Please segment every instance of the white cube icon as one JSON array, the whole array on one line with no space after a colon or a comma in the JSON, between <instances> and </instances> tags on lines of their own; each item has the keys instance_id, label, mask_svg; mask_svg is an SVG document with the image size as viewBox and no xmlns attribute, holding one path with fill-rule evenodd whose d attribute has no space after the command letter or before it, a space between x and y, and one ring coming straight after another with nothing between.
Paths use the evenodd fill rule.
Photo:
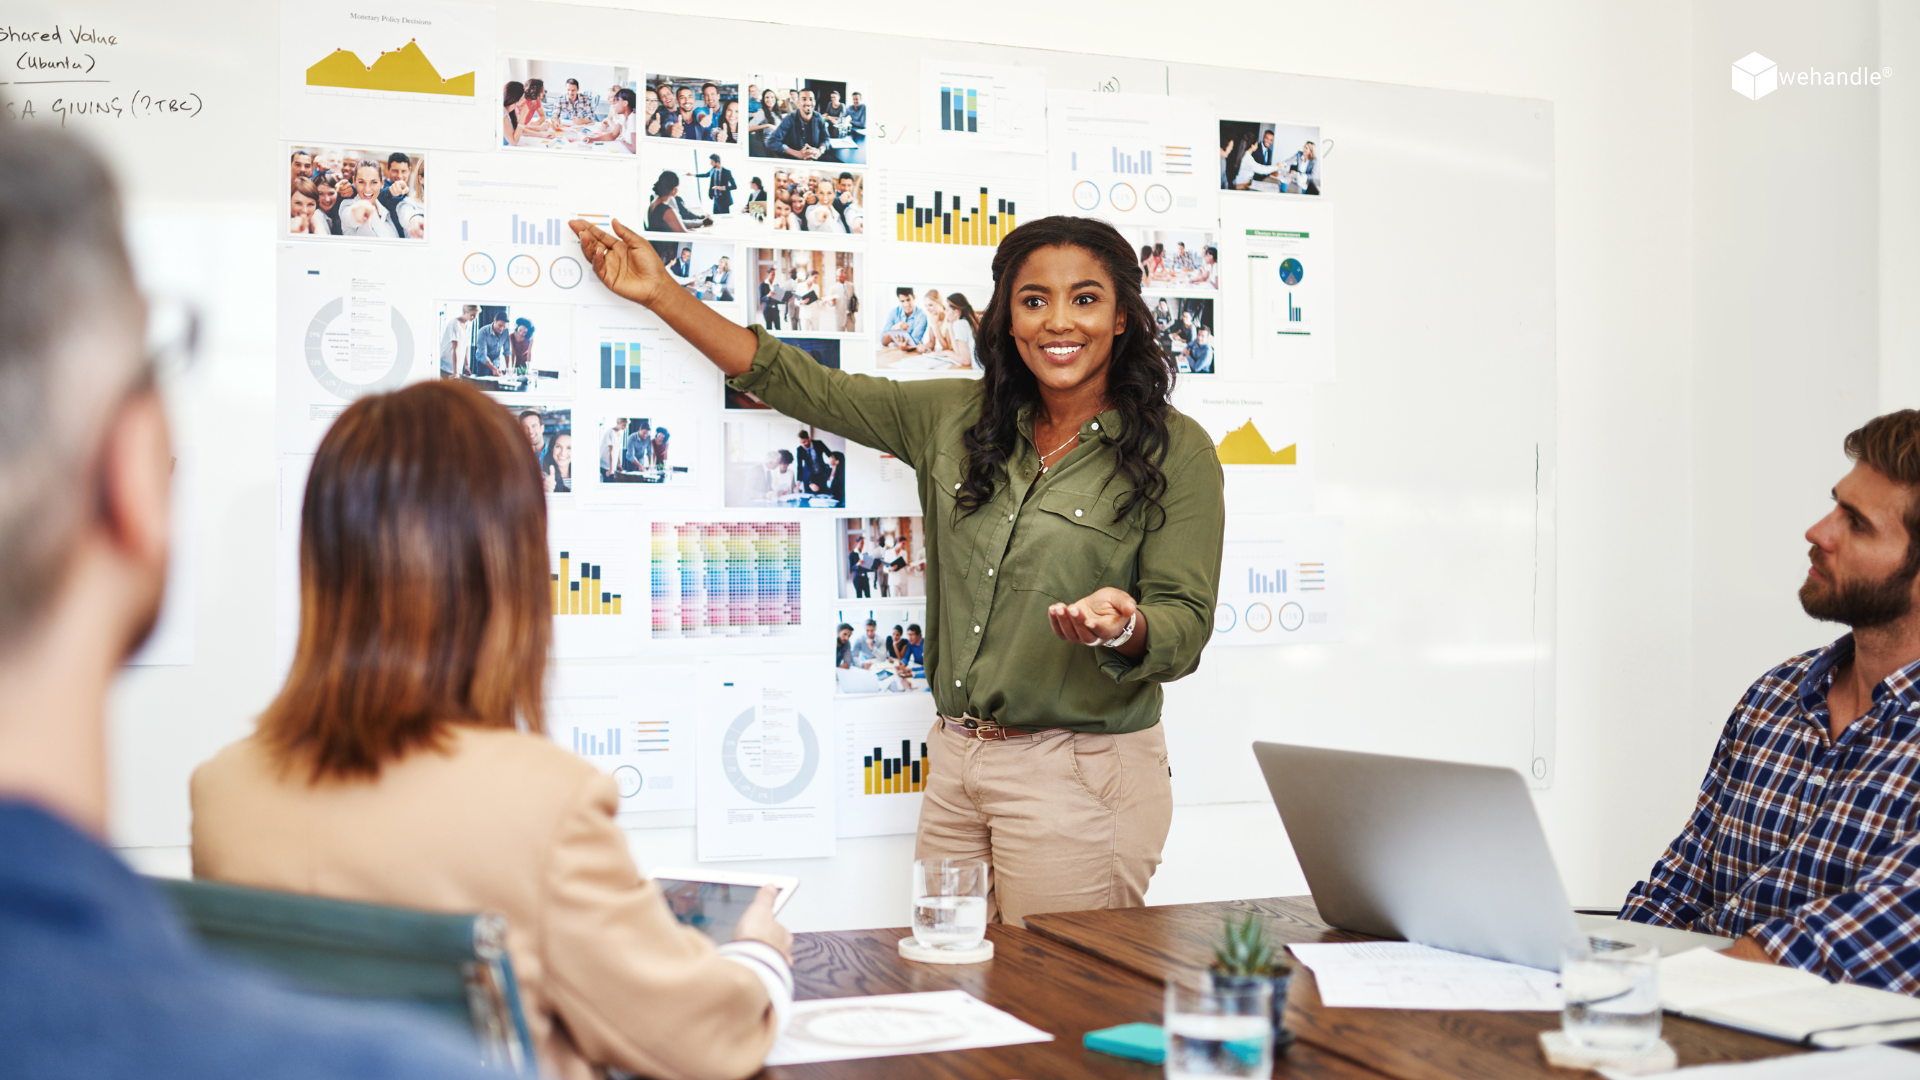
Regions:
<instances>
[{"instance_id":1,"label":"white cube icon","mask_svg":"<svg viewBox=\"0 0 1920 1080\"><path fill-rule=\"evenodd\" d=\"M1778 84L1778 72L1775 63L1755 51L1733 63L1731 77L1732 89L1750 99L1757 99L1775 90Z\"/></svg>"}]
</instances>

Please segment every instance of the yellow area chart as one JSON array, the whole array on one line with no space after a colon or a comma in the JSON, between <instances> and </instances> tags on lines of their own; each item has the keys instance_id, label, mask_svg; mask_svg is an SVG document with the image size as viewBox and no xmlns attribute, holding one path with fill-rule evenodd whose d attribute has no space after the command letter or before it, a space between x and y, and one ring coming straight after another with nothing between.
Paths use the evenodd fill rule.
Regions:
<instances>
[{"instance_id":1,"label":"yellow area chart","mask_svg":"<svg viewBox=\"0 0 1920 1080\"><path fill-rule=\"evenodd\" d=\"M398 50L383 53L370 65L363 63L358 54L346 49L338 49L306 70L306 85L311 86L472 98L475 94L475 72L443 78L413 39Z\"/></svg>"},{"instance_id":2,"label":"yellow area chart","mask_svg":"<svg viewBox=\"0 0 1920 1080\"><path fill-rule=\"evenodd\" d=\"M1217 444L1217 456L1222 465L1297 465L1297 442L1274 451L1250 418L1245 424L1228 432Z\"/></svg>"}]
</instances>

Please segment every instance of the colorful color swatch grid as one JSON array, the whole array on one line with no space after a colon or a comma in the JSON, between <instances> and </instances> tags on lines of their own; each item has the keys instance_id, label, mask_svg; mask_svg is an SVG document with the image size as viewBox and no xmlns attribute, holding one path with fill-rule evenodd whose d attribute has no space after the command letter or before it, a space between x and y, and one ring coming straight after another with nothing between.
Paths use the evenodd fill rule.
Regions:
<instances>
[{"instance_id":1,"label":"colorful color swatch grid","mask_svg":"<svg viewBox=\"0 0 1920 1080\"><path fill-rule=\"evenodd\" d=\"M799 634L802 623L802 575L800 523L784 522L654 522L651 531L652 639L659 640L766 637Z\"/></svg>"}]
</instances>

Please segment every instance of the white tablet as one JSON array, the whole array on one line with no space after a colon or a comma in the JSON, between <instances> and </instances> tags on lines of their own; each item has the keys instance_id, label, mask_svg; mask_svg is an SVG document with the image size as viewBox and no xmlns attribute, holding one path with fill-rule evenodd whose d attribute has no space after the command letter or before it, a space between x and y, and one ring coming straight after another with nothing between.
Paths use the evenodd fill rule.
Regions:
<instances>
[{"instance_id":1,"label":"white tablet","mask_svg":"<svg viewBox=\"0 0 1920 1080\"><path fill-rule=\"evenodd\" d=\"M771 885L778 889L774 909L778 914L799 886L799 877L707 869L658 868L650 876L662 890L674 915L680 922L700 930L719 943L733 940L737 923L762 886Z\"/></svg>"}]
</instances>

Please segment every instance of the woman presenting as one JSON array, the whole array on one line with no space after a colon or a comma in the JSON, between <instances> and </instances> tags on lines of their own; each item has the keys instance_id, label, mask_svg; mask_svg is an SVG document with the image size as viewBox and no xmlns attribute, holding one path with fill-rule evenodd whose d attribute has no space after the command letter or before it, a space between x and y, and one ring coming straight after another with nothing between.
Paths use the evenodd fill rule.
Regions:
<instances>
[{"instance_id":1,"label":"woman presenting","mask_svg":"<svg viewBox=\"0 0 1920 1080\"><path fill-rule=\"evenodd\" d=\"M676 287L648 243L616 221L613 235L575 220L583 251L609 290L649 308L721 369L735 389L751 392L789 416L894 455L916 471L926 528L928 634L923 657L939 718L928 738L930 774L916 839L917 858L978 858L992 863L990 916L1006 923L1047 911L1139 906L1160 856L1171 819L1170 777L1160 720L1163 684L1194 671L1212 628L1224 519L1223 475L1208 434L1168 404L1173 375L1141 295L1136 254L1112 227L1091 219L1060 216L1026 222L1000 243L993 261L994 293L981 321L978 351L985 378L902 382L827 369L760 329L743 330Z\"/></svg>"}]
</instances>

